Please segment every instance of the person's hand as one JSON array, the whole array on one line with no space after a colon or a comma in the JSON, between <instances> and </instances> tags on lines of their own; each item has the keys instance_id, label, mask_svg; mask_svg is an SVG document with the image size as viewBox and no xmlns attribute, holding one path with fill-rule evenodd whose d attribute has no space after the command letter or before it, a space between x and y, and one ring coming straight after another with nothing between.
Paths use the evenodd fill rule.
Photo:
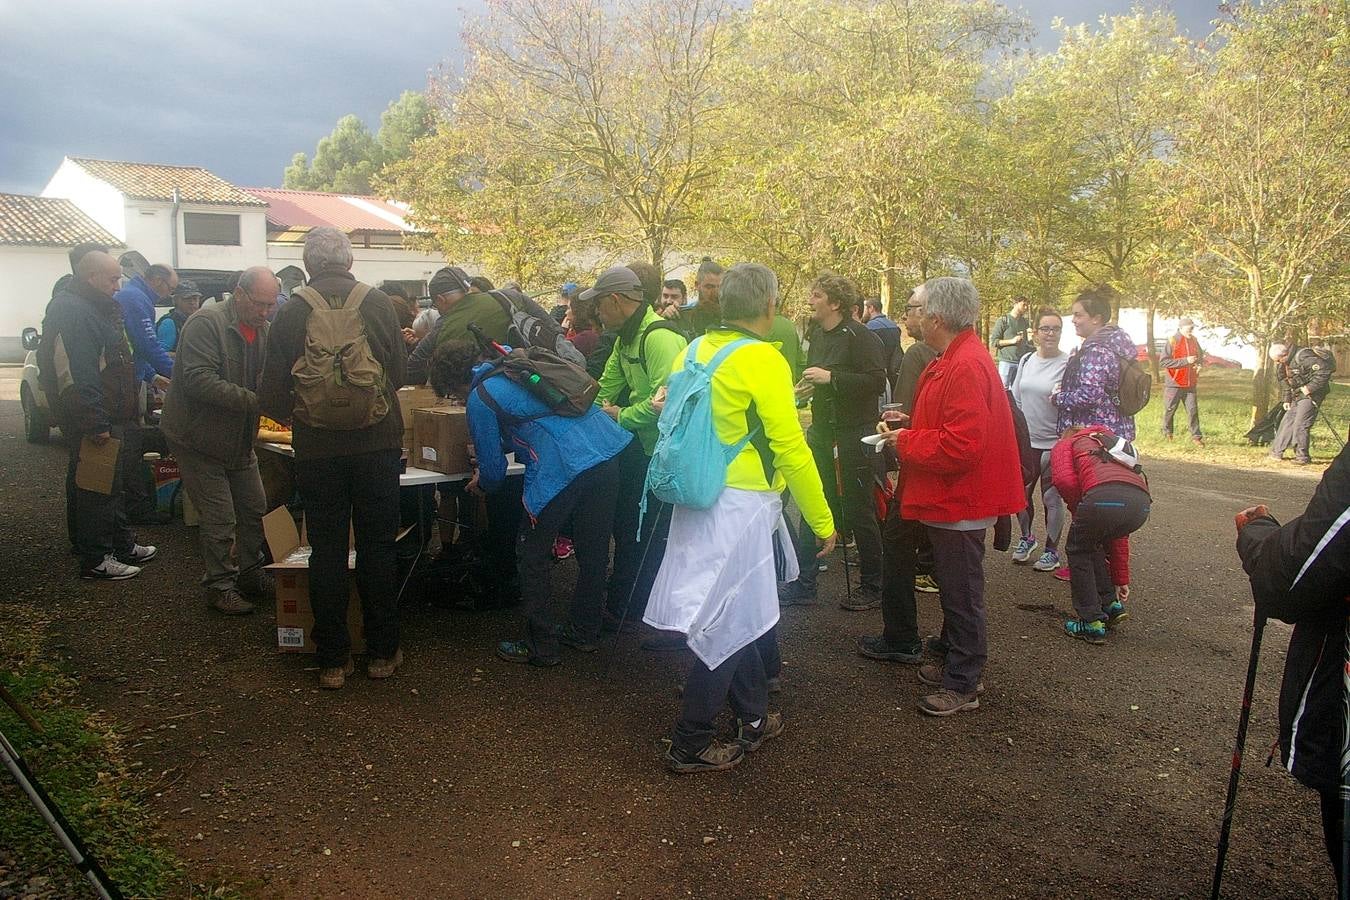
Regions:
<instances>
[{"instance_id":1,"label":"person's hand","mask_svg":"<svg viewBox=\"0 0 1350 900\"><path fill-rule=\"evenodd\" d=\"M1236 529L1239 533L1252 521L1258 518L1265 517L1270 515L1268 507L1264 505L1258 505L1241 510L1235 517L1235 523Z\"/></svg>"},{"instance_id":2,"label":"person's hand","mask_svg":"<svg viewBox=\"0 0 1350 900\"><path fill-rule=\"evenodd\" d=\"M823 558L833 551L836 545L839 535L837 531L823 540L818 538L818 544L821 548L817 554L817 558Z\"/></svg>"},{"instance_id":3,"label":"person's hand","mask_svg":"<svg viewBox=\"0 0 1350 900\"><path fill-rule=\"evenodd\" d=\"M1282 404L1283 409L1288 412L1292 407L1292 403L1287 401Z\"/></svg>"},{"instance_id":4,"label":"person's hand","mask_svg":"<svg viewBox=\"0 0 1350 900\"><path fill-rule=\"evenodd\" d=\"M1117 585L1115 588L1115 595L1117 600L1123 603L1128 600L1130 593L1130 585L1126 584L1124 585Z\"/></svg>"},{"instance_id":5,"label":"person's hand","mask_svg":"<svg viewBox=\"0 0 1350 900\"><path fill-rule=\"evenodd\" d=\"M411 328L403 328L401 331L405 344L411 346L417 344L419 340L415 331Z\"/></svg>"},{"instance_id":6,"label":"person's hand","mask_svg":"<svg viewBox=\"0 0 1350 900\"><path fill-rule=\"evenodd\" d=\"M883 434L895 432L910 426L910 415L900 412L890 412L878 423L877 432Z\"/></svg>"},{"instance_id":7,"label":"person's hand","mask_svg":"<svg viewBox=\"0 0 1350 900\"><path fill-rule=\"evenodd\" d=\"M802 376L802 380L812 385L819 385L831 383L832 377L830 370L819 367L813 366L804 370Z\"/></svg>"},{"instance_id":8,"label":"person's hand","mask_svg":"<svg viewBox=\"0 0 1350 900\"><path fill-rule=\"evenodd\" d=\"M111 436L110 432L105 431L99 433L90 435L89 437L92 443L96 446L102 447L110 440Z\"/></svg>"},{"instance_id":9,"label":"person's hand","mask_svg":"<svg viewBox=\"0 0 1350 900\"><path fill-rule=\"evenodd\" d=\"M673 304L669 304L659 312L660 316L668 320L678 319L679 315L679 307Z\"/></svg>"},{"instance_id":10,"label":"person's hand","mask_svg":"<svg viewBox=\"0 0 1350 900\"><path fill-rule=\"evenodd\" d=\"M1185 358L1186 363L1189 365L1193 365L1197 363L1198 357L1194 355L1190 355Z\"/></svg>"},{"instance_id":11,"label":"person's hand","mask_svg":"<svg viewBox=\"0 0 1350 900\"><path fill-rule=\"evenodd\" d=\"M668 394L666 385L662 385L651 398L650 402L653 410L660 414L664 407Z\"/></svg>"},{"instance_id":12,"label":"person's hand","mask_svg":"<svg viewBox=\"0 0 1350 900\"><path fill-rule=\"evenodd\" d=\"M811 396L814 390L814 385L808 382L803 377L794 387L794 395L797 400L803 400Z\"/></svg>"},{"instance_id":13,"label":"person's hand","mask_svg":"<svg viewBox=\"0 0 1350 900\"><path fill-rule=\"evenodd\" d=\"M156 373L152 380L152 385L157 389L161 391L166 391L169 387L170 383L170 379Z\"/></svg>"},{"instance_id":14,"label":"person's hand","mask_svg":"<svg viewBox=\"0 0 1350 900\"><path fill-rule=\"evenodd\" d=\"M620 408L612 404L607 403L601 406L601 411L613 420L617 422L620 410Z\"/></svg>"},{"instance_id":15,"label":"person's hand","mask_svg":"<svg viewBox=\"0 0 1350 900\"><path fill-rule=\"evenodd\" d=\"M484 496L484 492L479 485L479 474L476 469L467 483L465 488L467 493L479 497Z\"/></svg>"}]
</instances>

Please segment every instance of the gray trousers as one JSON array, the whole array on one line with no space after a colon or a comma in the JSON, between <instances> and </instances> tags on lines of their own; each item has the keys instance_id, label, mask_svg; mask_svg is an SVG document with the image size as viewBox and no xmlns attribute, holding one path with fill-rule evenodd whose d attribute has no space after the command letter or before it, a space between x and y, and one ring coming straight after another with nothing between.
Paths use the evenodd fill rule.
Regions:
<instances>
[{"instance_id":1,"label":"gray trousers","mask_svg":"<svg viewBox=\"0 0 1350 900\"><path fill-rule=\"evenodd\" d=\"M1296 459L1305 460L1310 459L1310 433L1317 416L1319 407L1317 402L1310 397L1300 396L1286 412L1269 452L1272 457L1281 458L1287 449L1293 447Z\"/></svg>"},{"instance_id":2,"label":"gray trousers","mask_svg":"<svg viewBox=\"0 0 1350 900\"><path fill-rule=\"evenodd\" d=\"M169 447L179 464L183 487L200 516L199 539L205 570L201 583L210 590L223 591L236 588L239 574L257 569L262 563L261 551L263 539L261 520L268 508L255 455L246 466L232 468L172 442ZM231 547L236 546L237 563L231 559Z\"/></svg>"},{"instance_id":3,"label":"gray trousers","mask_svg":"<svg viewBox=\"0 0 1350 900\"><path fill-rule=\"evenodd\" d=\"M987 529L961 531L925 526L935 556L933 576L937 583L944 616L943 636L949 647L945 661L943 687L965 694L974 693L981 679L987 659L987 636L983 562Z\"/></svg>"},{"instance_id":4,"label":"gray trousers","mask_svg":"<svg viewBox=\"0 0 1350 900\"><path fill-rule=\"evenodd\" d=\"M1040 468L1038 473L1026 486L1027 507L1017 515L1022 538L1033 537L1032 528L1034 519L1033 490L1039 482L1046 523L1045 550L1057 550L1062 531L1065 511L1064 503L1051 478L1050 460L1051 450L1040 451Z\"/></svg>"},{"instance_id":5,"label":"gray trousers","mask_svg":"<svg viewBox=\"0 0 1350 900\"><path fill-rule=\"evenodd\" d=\"M1182 388L1168 382L1164 386L1164 407L1161 430L1165 437L1172 437L1174 418L1178 405L1184 403L1188 418L1188 425L1192 438L1200 440L1203 436L1200 428L1196 387Z\"/></svg>"}]
</instances>

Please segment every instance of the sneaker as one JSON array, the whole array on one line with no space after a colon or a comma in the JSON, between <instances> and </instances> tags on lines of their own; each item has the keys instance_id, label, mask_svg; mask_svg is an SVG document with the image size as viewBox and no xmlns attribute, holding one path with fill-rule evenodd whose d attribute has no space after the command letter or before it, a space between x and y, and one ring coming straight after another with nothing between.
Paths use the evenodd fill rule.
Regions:
<instances>
[{"instance_id":1,"label":"sneaker","mask_svg":"<svg viewBox=\"0 0 1350 900\"><path fill-rule=\"evenodd\" d=\"M569 558L575 555L575 551L573 541L569 538L560 536L555 539L552 551L553 559L559 561Z\"/></svg>"},{"instance_id":2,"label":"sneaker","mask_svg":"<svg viewBox=\"0 0 1350 900\"><path fill-rule=\"evenodd\" d=\"M114 555L118 561L131 566L142 566L149 561L155 558L157 554L157 547L134 544L130 551Z\"/></svg>"},{"instance_id":3,"label":"sneaker","mask_svg":"<svg viewBox=\"0 0 1350 900\"><path fill-rule=\"evenodd\" d=\"M937 635L929 635L924 640L924 651L928 654L941 658L945 658L950 648L947 642Z\"/></svg>"},{"instance_id":4,"label":"sneaker","mask_svg":"<svg viewBox=\"0 0 1350 900\"><path fill-rule=\"evenodd\" d=\"M1016 547L1012 555L1013 562L1017 564L1025 564L1031 562L1033 554L1040 546L1039 542L1032 536L1021 538Z\"/></svg>"},{"instance_id":5,"label":"sneaker","mask_svg":"<svg viewBox=\"0 0 1350 900\"><path fill-rule=\"evenodd\" d=\"M142 570L138 567L121 562L110 553L98 566L81 571L80 578L87 580L125 580L138 576Z\"/></svg>"},{"instance_id":6,"label":"sneaker","mask_svg":"<svg viewBox=\"0 0 1350 900\"><path fill-rule=\"evenodd\" d=\"M345 684L346 677L350 676L354 671L354 661L349 657L344 665L336 667L320 667L318 678L320 687L327 690L334 690L341 689Z\"/></svg>"},{"instance_id":7,"label":"sneaker","mask_svg":"<svg viewBox=\"0 0 1350 900\"><path fill-rule=\"evenodd\" d=\"M1061 567L1062 562L1058 554L1055 550L1046 550L1033 565L1033 570L1040 572L1051 572Z\"/></svg>"},{"instance_id":8,"label":"sneaker","mask_svg":"<svg viewBox=\"0 0 1350 900\"><path fill-rule=\"evenodd\" d=\"M403 655L400 647L391 658L372 658L368 660L367 674L369 679L379 680L388 678L396 672L403 662Z\"/></svg>"},{"instance_id":9,"label":"sneaker","mask_svg":"<svg viewBox=\"0 0 1350 900\"><path fill-rule=\"evenodd\" d=\"M813 605L817 599L816 590L807 588L798 581L793 581L779 586L778 591L779 606L786 607L797 605Z\"/></svg>"},{"instance_id":10,"label":"sneaker","mask_svg":"<svg viewBox=\"0 0 1350 900\"><path fill-rule=\"evenodd\" d=\"M664 631L644 639L640 644L641 649L649 651L670 651L684 649L687 645L687 636L678 632L668 632Z\"/></svg>"},{"instance_id":11,"label":"sneaker","mask_svg":"<svg viewBox=\"0 0 1350 900\"><path fill-rule=\"evenodd\" d=\"M593 641L583 639L577 633L574 627L569 623L557 626L557 639L560 644L584 653L590 653L598 650L598 644Z\"/></svg>"},{"instance_id":12,"label":"sneaker","mask_svg":"<svg viewBox=\"0 0 1350 900\"><path fill-rule=\"evenodd\" d=\"M532 654L525 641L501 641L497 646L495 650L497 656L504 661L520 664L526 664L539 667L551 667L559 665L561 661L559 657L545 657Z\"/></svg>"},{"instance_id":13,"label":"sneaker","mask_svg":"<svg viewBox=\"0 0 1350 900\"><path fill-rule=\"evenodd\" d=\"M1106 625L1107 629L1112 628L1129 617L1129 613L1124 603L1118 599L1109 604L1106 610L1107 616Z\"/></svg>"},{"instance_id":14,"label":"sneaker","mask_svg":"<svg viewBox=\"0 0 1350 900\"><path fill-rule=\"evenodd\" d=\"M919 643L906 647L896 647L886 642L883 636L877 635L871 635L860 638L857 645L859 654L868 658L882 661L906 664L916 664L922 661L923 654L923 645Z\"/></svg>"},{"instance_id":15,"label":"sneaker","mask_svg":"<svg viewBox=\"0 0 1350 900\"><path fill-rule=\"evenodd\" d=\"M269 601L275 599L275 582L271 573L262 568L255 568L249 572L243 573L236 580L238 591L247 597L259 601Z\"/></svg>"},{"instance_id":16,"label":"sneaker","mask_svg":"<svg viewBox=\"0 0 1350 900\"><path fill-rule=\"evenodd\" d=\"M915 579L915 590L919 592L928 593L939 593L939 587L931 575L918 575Z\"/></svg>"},{"instance_id":17,"label":"sneaker","mask_svg":"<svg viewBox=\"0 0 1350 900\"><path fill-rule=\"evenodd\" d=\"M739 764L745 757L745 749L740 743L715 740L696 754L677 748L672 744L667 751L664 758L665 764L670 771L677 774L690 774L730 769Z\"/></svg>"},{"instance_id":18,"label":"sneaker","mask_svg":"<svg viewBox=\"0 0 1350 900\"><path fill-rule=\"evenodd\" d=\"M949 716L962 711L973 710L979 708L979 700L976 693L965 694L949 689L942 689L932 694L922 697L917 704L921 712L931 716L942 717Z\"/></svg>"},{"instance_id":19,"label":"sneaker","mask_svg":"<svg viewBox=\"0 0 1350 900\"><path fill-rule=\"evenodd\" d=\"M817 564L817 572L824 573L829 571L828 563L822 561Z\"/></svg>"},{"instance_id":20,"label":"sneaker","mask_svg":"<svg viewBox=\"0 0 1350 900\"><path fill-rule=\"evenodd\" d=\"M943 682L944 666L937 664L925 664L918 669L917 676L921 683L931 687L941 687ZM977 683L974 695L979 696L985 692L985 686L982 680Z\"/></svg>"},{"instance_id":21,"label":"sneaker","mask_svg":"<svg viewBox=\"0 0 1350 900\"><path fill-rule=\"evenodd\" d=\"M1054 570L1053 577L1058 580L1065 582L1071 581L1070 574L1069 566L1062 566Z\"/></svg>"},{"instance_id":22,"label":"sneaker","mask_svg":"<svg viewBox=\"0 0 1350 900\"><path fill-rule=\"evenodd\" d=\"M246 615L252 613L255 609L254 605L242 596L240 592L234 589L227 589L213 592L209 602L212 608L225 615Z\"/></svg>"},{"instance_id":23,"label":"sneaker","mask_svg":"<svg viewBox=\"0 0 1350 900\"><path fill-rule=\"evenodd\" d=\"M1081 639L1092 645L1102 645L1106 643L1106 627L1103 621L1087 621L1079 619L1066 620L1063 631L1069 636Z\"/></svg>"},{"instance_id":24,"label":"sneaker","mask_svg":"<svg viewBox=\"0 0 1350 900\"><path fill-rule=\"evenodd\" d=\"M840 608L849 611L863 611L879 607L882 602L881 592L877 587L861 586L851 592L851 596L840 602Z\"/></svg>"},{"instance_id":25,"label":"sneaker","mask_svg":"<svg viewBox=\"0 0 1350 900\"><path fill-rule=\"evenodd\" d=\"M736 742L742 746L746 752L752 752L758 749L763 742L780 736L784 730L784 724L781 712L768 712L756 728L739 719Z\"/></svg>"}]
</instances>

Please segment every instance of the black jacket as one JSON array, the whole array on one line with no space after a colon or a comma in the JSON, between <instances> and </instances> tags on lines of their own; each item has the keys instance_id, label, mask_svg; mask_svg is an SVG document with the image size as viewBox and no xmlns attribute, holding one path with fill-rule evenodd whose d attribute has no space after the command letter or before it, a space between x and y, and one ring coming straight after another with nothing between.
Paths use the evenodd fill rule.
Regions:
<instances>
[{"instance_id":1,"label":"black jacket","mask_svg":"<svg viewBox=\"0 0 1350 900\"><path fill-rule=\"evenodd\" d=\"M1301 387L1308 386L1312 401L1320 404L1329 392L1331 378L1336 368L1334 358L1329 352L1313 348L1297 348L1290 351L1287 362L1277 369L1283 402L1293 402L1301 392Z\"/></svg>"},{"instance_id":2,"label":"black jacket","mask_svg":"<svg viewBox=\"0 0 1350 900\"><path fill-rule=\"evenodd\" d=\"M812 331L806 366L824 368L831 372L831 383L816 386L812 396L812 414L811 439L816 442L831 442L837 434L863 428L871 434L878 417L878 400L885 387L886 377L882 341L862 323L848 317L829 332L817 326Z\"/></svg>"},{"instance_id":3,"label":"black jacket","mask_svg":"<svg viewBox=\"0 0 1350 900\"><path fill-rule=\"evenodd\" d=\"M126 424L135 418L137 407L137 385L131 351L124 328L122 309L112 297L100 295L87 284L73 280L59 288L49 304L43 324L42 342L37 353L41 387L60 425L66 430L95 434L107 432L112 425Z\"/></svg>"},{"instance_id":4,"label":"black jacket","mask_svg":"<svg viewBox=\"0 0 1350 900\"><path fill-rule=\"evenodd\" d=\"M1238 534L1237 549L1250 580L1258 614L1281 619L1295 626L1287 654L1280 700L1280 744L1285 767L1302 783L1320 791L1334 791L1340 783L1340 757L1345 725L1343 667L1347 658L1346 635L1347 602L1350 598L1350 449L1343 449L1325 474L1304 514L1281 526L1270 516L1254 520Z\"/></svg>"}]
</instances>

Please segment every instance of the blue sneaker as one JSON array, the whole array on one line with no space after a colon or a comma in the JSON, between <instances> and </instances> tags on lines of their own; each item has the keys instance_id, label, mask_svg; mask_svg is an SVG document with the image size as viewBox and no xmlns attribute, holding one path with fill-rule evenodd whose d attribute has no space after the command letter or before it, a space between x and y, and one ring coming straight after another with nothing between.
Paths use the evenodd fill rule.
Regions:
<instances>
[{"instance_id":1,"label":"blue sneaker","mask_svg":"<svg viewBox=\"0 0 1350 900\"><path fill-rule=\"evenodd\" d=\"M1065 633L1069 636L1081 639L1090 644L1101 645L1106 644L1106 627L1103 621L1086 621L1079 619L1072 619L1065 622L1064 627Z\"/></svg>"},{"instance_id":2,"label":"blue sneaker","mask_svg":"<svg viewBox=\"0 0 1350 900\"><path fill-rule=\"evenodd\" d=\"M1040 572L1052 572L1060 567L1063 564L1056 550L1046 550L1033 565L1034 570Z\"/></svg>"},{"instance_id":3,"label":"blue sneaker","mask_svg":"<svg viewBox=\"0 0 1350 900\"><path fill-rule=\"evenodd\" d=\"M1017 564L1024 564L1029 563L1032 559L1033 555L1040 546L1039 542L1033 536L1021 538L1013 551L1012 558L1013 562Z\"/></svg>"},{"instance_id":4,"label":"blue sneaker","mask_svg":"<svg viewBox=\"0 0 1350 900\"><path fill-rule=\"evenodd\" d=\"M1106 624L1108 628L1112 628L1129 617L1129 613L1124 603L1119 600L1115 600L1106 608L1107 618Z\"/></svg>"}]
</instances>

